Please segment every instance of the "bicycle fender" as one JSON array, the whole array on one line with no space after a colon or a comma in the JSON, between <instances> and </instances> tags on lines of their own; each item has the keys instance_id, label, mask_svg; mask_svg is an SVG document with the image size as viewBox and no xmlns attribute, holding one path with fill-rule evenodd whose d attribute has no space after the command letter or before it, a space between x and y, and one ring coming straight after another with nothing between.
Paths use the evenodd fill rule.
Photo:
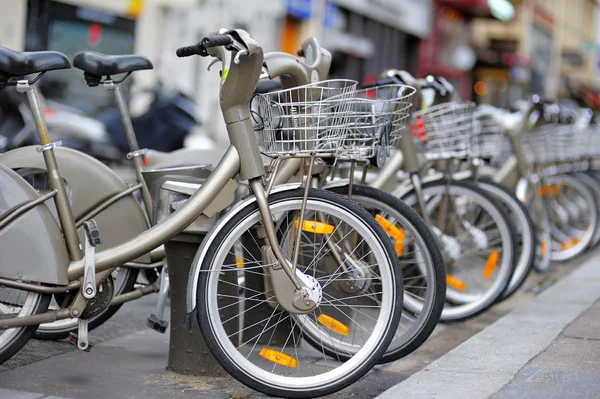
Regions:
<instances>
[{"instance_id":1,"label":"bicycle fender","mask_svg":"<svg viewBox=\"0 0 600 399\"><path fill-rule=\"evenodd\" d=\"M407 196L414 190L414 186L409 179L408 179L403 182L395 189L392 193L395 197L401 199ZM432 182L444 179L444 174L440 173L435 173L437 174L427 176L421 179L421 185Z\"/></svg>"},{"instance_id":2,"label":"bicycle fender","mask_svg":"<svg viewBox=\"0 0 600 399\"><path fill-rule=\"evenodd\" d=\"M0 277L8 279L62 285L68 285L67 270L70 260L59 226L46 205L42 203L13 220L0 230ZM39 194L22 178L8 167L0 164L0 219L3 215L11 215L7 211L20 204L39 198Z\"/></svg>"},{"instance_id":3,"label":"bicycle fender","mask_svg":"<svg viewBox=\"0 0 600 399\"><path fill-rule=\"evenodd\" d=\"M68 183L72 193L72 209L76 222L104 201L128 189L128 185L110 168L94 158L79 151L63 147L58 147L54 151L63 179ZM103 238L103 243L97 247L97 250L113 247L138 235L150 227L144 212L133 195L128 195L114 203L94 217L98 225ZM43 157L37 150L38 146L27 146L0 154L0 163L14 170L24 168L31 169L47 170ZM146 254L135 260L142 263L150 263L150 256ZM80 242L84 242L84 235L83 226L78 229ZM48 202L51 213L56 214L53 202Z\"/></svg>"},{"instance_id":4,"label":"bicycle fender","mask_svg":"<svg viewBox=\"0 0 600 399\"><path fill-rule=\"evenodd\" d=\"M517 183L515 191L516 198L517 197L522 203L527 204L528 202L528 197L527 199L529 188L529 183L527 179L525 178L520 178Z\"/></svg>"},{"instance_id":5,"label":"bicycle fender","mask_svg":"<svg viewBox=\"0 0 600 399\"><path fill-rule=\"evenodd\" d=\"M196 311L197 285L201 266L203 260L209 247L213 242L223 226L245 207L257 201L256 198L251 196L235 204L223 217L219 219L207 234L203 240L199 249L192 263L188 277L187 294L187 307L186 328L191 329L191 325L194 319ZM271 194L286 191L294 190L300 187L300 183L290 183L277 186L272 189Z\"/></svg>"},{"instance_id":6,"label":"bicycle fender","mask_svg":"<svg viewBox=\"0 0 600 399\"><path fill-rule=\"evenodd\" d=\"M345 178L343 179L338 179L327 183L321 188L326 189L328 189L340 187L344 187L349 185L349 179Z\"/></svg>"}]
</instances>

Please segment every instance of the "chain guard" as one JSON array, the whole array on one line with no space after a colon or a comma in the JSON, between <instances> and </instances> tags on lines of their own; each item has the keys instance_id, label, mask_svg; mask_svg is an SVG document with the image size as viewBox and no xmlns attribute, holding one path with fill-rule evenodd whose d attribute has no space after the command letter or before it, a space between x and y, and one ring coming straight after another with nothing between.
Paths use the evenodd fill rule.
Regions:
<instances>
[{"instance_id":1,"label":"chain guard","mask_svg":"<svg viewBox=\"0 0 600 399\"><path fill-rule=\"evenodd\" d=\"M95 297L89 300L87 305L83 312L81 317L85 319L90 319L102 313L105 309L109 307L114 295L114 281L111 274L109 277L98 285Z\"/></svg>"}]
</instances>

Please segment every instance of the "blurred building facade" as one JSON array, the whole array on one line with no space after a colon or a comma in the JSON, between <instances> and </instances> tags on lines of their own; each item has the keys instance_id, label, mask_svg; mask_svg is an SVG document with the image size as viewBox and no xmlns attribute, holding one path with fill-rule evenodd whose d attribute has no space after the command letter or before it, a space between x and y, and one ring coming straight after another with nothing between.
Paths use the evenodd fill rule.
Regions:
<instances>
[{"instance_id":1,"label":"blurred building facade","mask_svg":"<svg viewBox=\"0 0 600 399\"><path fill-rule=\"evenodd\" d=\"M511 9L510 3L504 0L434 0L432 14L432 30L430 35L420 42L419 49L419 58L416 74L421 77L429 74L445 76L457 89L462 99L467 99L471 98L472 76L471 71L475 64L476 58L471 42L470 28L474 20L481 19L486 21L496 19L499 14L494 15L496 5L507 5Z\"/></svg>"},{"instance_id":2,"label":"blurred building facade","mask_svg":"<svg viewBox=\"0 0 600 399\"><path fill-rule=\"evenodd\" d=\"M177 47L198 42L206 34L224 27L246 28L268 51L296 52L304 38L315 35L333 55L331 77L348 78L368 83L387 68L405 69L419 77L430 74L446 76L457 88L462 98L505 106L531 93L540 93L552 96L576 94L600 105L596 94L600 87L598 45L600 41L599 7L596 0L239 0L0 0L0 44L18 50L54 49L71 55L85 49L118 54L134 52L147 56L155 64L155 70L136 72L131 80L139 88L155 85L158 79L187 92L195 98L208 135L222 142L226 137L219 110L217 66L210 72L205 71L210 61L196 56L180 61L173 53ZM72 71L48 74L48 78L56 81L57 94L81 104L91 101L111 107L111 99L97 91L91 92L83 84L80 73Z\"/></svg>"},{"instance_id":3,"label":"blurred building facade","mask_svg":"<svg viewBox=\"0 0 600 399\"><path fill-rule=\"evenodd\" d=\"M477 101L490 103L501 106L507 106L517 99L524 98L531 94L540 94L550 97L579 97L583 102L588 101L592 106L596 101L596 94L600 88L598 73L600 69L598 25L599 6L596 0L512 0L516 10L514 18L506 24L487 20L473 20L471 32L471 39L477 54L477 63L473 73L473 95Z\"/></svg>"},{"instance_id":4,"label":"blurred building facade","mask_svg":"<svg viewBox=\"0 0 600 399\"><path fill-rule=\"evenodd\" d=\"M315 36L321 39L322 45L333 53L332 77L341 77L363 81L371 81L384 70L392 68L409 70L414 73L417 69L419 41L431 34L432 0L286 0L286 16L282 26L281 45L280 50L294 54L298 48L302 39L309 36Z\"/></svg>"}]
</instances>

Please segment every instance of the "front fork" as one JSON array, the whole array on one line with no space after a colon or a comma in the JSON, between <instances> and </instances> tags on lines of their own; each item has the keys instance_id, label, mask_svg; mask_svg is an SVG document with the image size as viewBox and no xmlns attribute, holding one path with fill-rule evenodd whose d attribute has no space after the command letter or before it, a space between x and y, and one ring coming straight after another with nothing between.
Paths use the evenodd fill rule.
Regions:
<instances>
[{"instance_id":1,"label":"front fork","mask_svg":"<svg viewBox=\"0 0 600 399\"><path fill-rule=\"evenodd\" d=\"M278 302L286 311L295 314L303 314L308 313L315 309L320 303L320 287L315 279L300 272L296 267L298 257L300 236L295 243L293 263L281 250L277 236L274 219L269 207L267 194L261 177L249 180L250 187L256 198L264 231L259 234L259 238L264 238L266 244L261 249L262 256L265 269L267 279L265 288L272 287ZM308 195L309 186L307 186L304 195L298 229L301 228L304 211Z\"/></svg>"}]
</instances>

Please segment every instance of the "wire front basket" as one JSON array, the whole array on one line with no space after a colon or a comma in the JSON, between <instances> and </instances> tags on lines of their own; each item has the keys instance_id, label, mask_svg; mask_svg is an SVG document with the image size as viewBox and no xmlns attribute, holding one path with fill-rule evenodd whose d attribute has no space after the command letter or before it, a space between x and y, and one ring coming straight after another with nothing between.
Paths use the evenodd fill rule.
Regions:
<instances>
[{"instance_id":1,"label":"wire front basket","mask_svg":"<svg viewBox=\"0 0 600 399\"><path fill-rule=\"evenodd\" d=\"M474 112L473 126L473 130L469 145L469 156L473 158L491 158L499 156L504 148L504 130L494 111L487 108L477 107Z\"/></svg>"},{"instance_id":2,"label":"wire front basket","mask_svg":"<svg viewBox=\"0 0 600 399\"><path fill-rule=\"evenodd\" d=\"M581 129L574 125L568 124L559 124L553 123L540 126L523 133L520 137L522 148L530 163L547 164L566 161L576 161L590 156L591 131L587 129Z\"/></svg>"},{"instance_id":3,"label":"wire front basket","mask_svg":"<svg viewBox=\"0 0 600 399\"><path fill-rule=\"evenodd\" d=\"M390 147L396 146L402 132L410 115L412 107L412 99L416 90L410 86L395 84L390 84L357 91L351 102L349 124L341 147L338 152L338 158L346 160L365 160L374 156L378 148L383 148L389 152Z\"/></svg>"},{"instance_id":4,"label":"wire front basket","mask_svg":"<svg viewBox=\"0 0 600 399\"><path fill-rule=\"evenodd\" d=\"M274 157L292 154L327 154L336 153L341 146L349 124L351 109L357 82L350 80L329 80L289 89L255 95L251 102L251 114L262 151L265 155Z\"/></svg>"},{"instance_id":5,"label":"wire front basket","mask_svg":"<svg viewBox=\"0 0 600 399\"><path fill-rule=\"evenodd\" d=\"M422 152L425 158L432 160L439 159L462 158L468 156L469 140L472 134L473 124L473 113L475 106L473 102L446 102L414 113L413 123L411 127L411 133L416 144L418 150Z\"/></svg>"}]
</instances>

